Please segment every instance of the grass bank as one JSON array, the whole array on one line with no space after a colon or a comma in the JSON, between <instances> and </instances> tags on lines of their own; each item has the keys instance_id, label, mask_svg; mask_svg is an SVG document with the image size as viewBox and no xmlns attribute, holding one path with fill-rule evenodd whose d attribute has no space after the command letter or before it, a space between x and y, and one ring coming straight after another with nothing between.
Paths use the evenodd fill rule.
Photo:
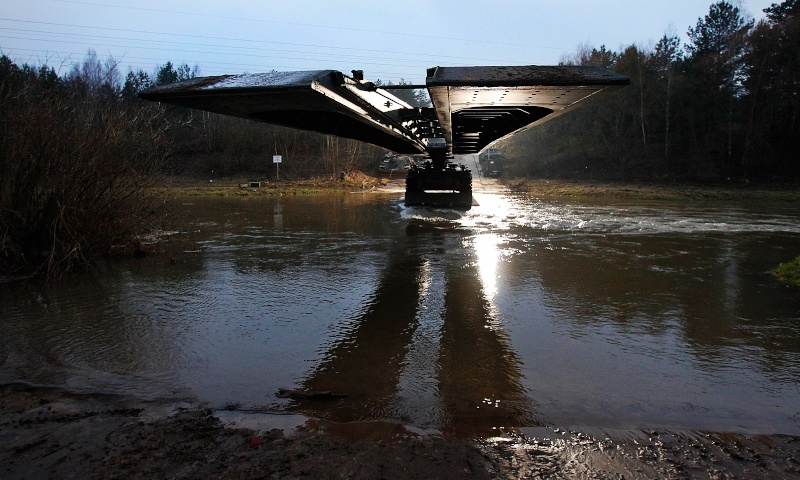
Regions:
<instances>
[{"instance_id":1,"label":"grass bank","mask_svg":"<svg viewBox=\"0 0 800 480\"><path fill-rule=\"evenodd\" d=\"M387 180L370 176L358 171L348 173L342 177L336 178L332 176L317 177L306 179L292 179L273 181L254 178L222 178L209 180L177 176L162 178L154 188L156 192L167 197L184 196L243 197L275 196L288 195L311 195L338 192L367 191L373 190L386 184ZM257 182L257 186L250 185Z\"/></svg>"},{"instance_id":2,"label":"grass bank","mask_svg":"<svg viewBox=\"0 0 800 480\"><path fill-rule=\"evenodd\" d=\"M684 200L701 201L767 201L800 202L800 186L793 184L722 184L708 185L690 184L604 183L541 179L507 179L503 181L512 191L528 193L540 198L605 199L641 200L660 201L680 201Z\"/></svg>"}]
</instances>

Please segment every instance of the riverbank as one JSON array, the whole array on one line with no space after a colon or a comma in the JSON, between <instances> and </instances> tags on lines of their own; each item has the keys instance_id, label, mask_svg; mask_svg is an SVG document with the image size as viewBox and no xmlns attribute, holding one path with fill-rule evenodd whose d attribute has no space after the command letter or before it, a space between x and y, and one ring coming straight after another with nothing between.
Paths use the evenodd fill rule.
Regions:
<instances>
[{"instance_id":1,"label":"riverbank","mask_svg":"<svg viewBox=\"0 0 800 480\"><path fill-rule=\"evenodd\" d=\"M337 192L357 192L372 191L388 184L390 180L370 176L355 170L340 177L327 176L304 179L265 180L254 177L202 179L192 177L176 176L161 177L154 188L154 193L166 196L205 196L228 197L247 197L291 195L310 195Z\"/></svg>"},{"instance_id":2,"label":"riverbank","mask_svg":"<svg viewBox=\"0 0 800 480\"><path fill-rule=\"evenodd\" d=\"M800 185L785 183L751 184L678 184L595 182L545 179L495 179L481 178L473 181L475 192L487 190L494 191L505 188L513 192L529 194L544 199L556 199L591 200L606 199L660 201L763 201L800 202ZM341 178L327 176L304 179L290 179L275 181L242 178L200 179L191 177L173 176L162 178L154 188L157 193L168 196L197 196L248 197L286 195L310 195L339 192L401 191L405 181L401 178L376 177L357 171L348 173Z\"/></svg>"},{"instance_id":3,"label":"riverbank","mask_svg":"<svg viewBox=\"0 0 800 480\"><path fill-rule=\"evenodd\" d=\"M607 182L603 183L542 179L508 179L502 181L511 191L529 194L544 199L564 198L577 199L611 199L657 201L682 201L687 200L700 202L709 201L771 201L800 202L800 186L793 183L749 184L668 184L646 183L619 183Z\"/></svg>"},{"instance_id":4,"label":"riverbank","mask_svg":"<svg viewBox=\"0 0 800 480\"><path fill-rule=\"evenodd\" d=\"M702 432L671 432L643 430L585 433L545 427L512 431L494 438L448 438L436 432L423 432L403 425L377 422L332 424L310 419L296 429L267 428L254 430L224 424L213 411L196 404L162 405L110 396L82 395L19 385L0 386L0 476L5 479L43 478L186 478L344 478L367 479L471 478L482 479L550 478L788 478L800 475L800 437Z\"/></svg>"}]
</instances>

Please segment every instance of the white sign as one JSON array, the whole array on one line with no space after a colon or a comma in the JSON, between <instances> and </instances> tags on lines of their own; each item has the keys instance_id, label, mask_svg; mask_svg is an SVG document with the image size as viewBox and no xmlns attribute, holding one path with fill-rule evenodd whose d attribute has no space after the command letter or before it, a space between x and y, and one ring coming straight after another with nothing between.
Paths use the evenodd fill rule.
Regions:
<instances>
[{"instance_id":1,"label":"white sign","mask_svg":"<svg viewBox=\"0 0 800 480\"><path fill-rule=\"evenodd\" d=\"M273 158L273 163L277 164L282 163L282 156L280 155L274 155Z\"/></svg>"}]
</instances>

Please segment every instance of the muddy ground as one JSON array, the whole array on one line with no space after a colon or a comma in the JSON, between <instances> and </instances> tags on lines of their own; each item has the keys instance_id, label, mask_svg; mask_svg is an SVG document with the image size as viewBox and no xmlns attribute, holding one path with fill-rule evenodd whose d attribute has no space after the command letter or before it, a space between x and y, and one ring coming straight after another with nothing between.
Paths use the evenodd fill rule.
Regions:
<instances>
[{"instance_id":1,"label":"muddy ground","mask_svg":"<svg viewBox=\"0 0 800 480\"><path fill-rule=\"evenodd\" d=\"M297 428L248 430L227 425L213 411L194 404L162 405L109 396L69 394L63 391L8 384L0 389L0 479L64 479L269 478L442 479L455 478L500 479L531 478L800 478L800 437L775 435L757 436L729 433L640 431L577 433L548 427L508 433L494 438L447 438L436 432L422 432L411 427L381 422L338 425L310 419Z\"/></svg>"}]
</instances>

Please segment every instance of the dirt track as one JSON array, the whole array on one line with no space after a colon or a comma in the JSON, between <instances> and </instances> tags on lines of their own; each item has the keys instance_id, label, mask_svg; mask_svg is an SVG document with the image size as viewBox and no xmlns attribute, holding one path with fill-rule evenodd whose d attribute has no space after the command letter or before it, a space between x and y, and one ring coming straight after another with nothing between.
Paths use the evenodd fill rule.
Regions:
<instances>
[{"instance_id":1,"label":"dirt track","mask_svg":"<svg viewBox=\"0 0 800 480\"><path fill-rule=\"evenodd\" d=\"M44 478L358 478L368 479L472 478L800 478L800 438L785 436L748 436L737 434L687 432L679 433L631 431L593 436L547 428L528 431L528 435L509 433L496 438L472 439L447 438L435 433L416 433L404 426L387 423L366 423L339 425L310 420L296 430L267 429L260 431L226 427L211 411L198 406L152 405L114 397L84 396L14 385L0 387L0 479Z\"/></svg>"}]
</instances>

